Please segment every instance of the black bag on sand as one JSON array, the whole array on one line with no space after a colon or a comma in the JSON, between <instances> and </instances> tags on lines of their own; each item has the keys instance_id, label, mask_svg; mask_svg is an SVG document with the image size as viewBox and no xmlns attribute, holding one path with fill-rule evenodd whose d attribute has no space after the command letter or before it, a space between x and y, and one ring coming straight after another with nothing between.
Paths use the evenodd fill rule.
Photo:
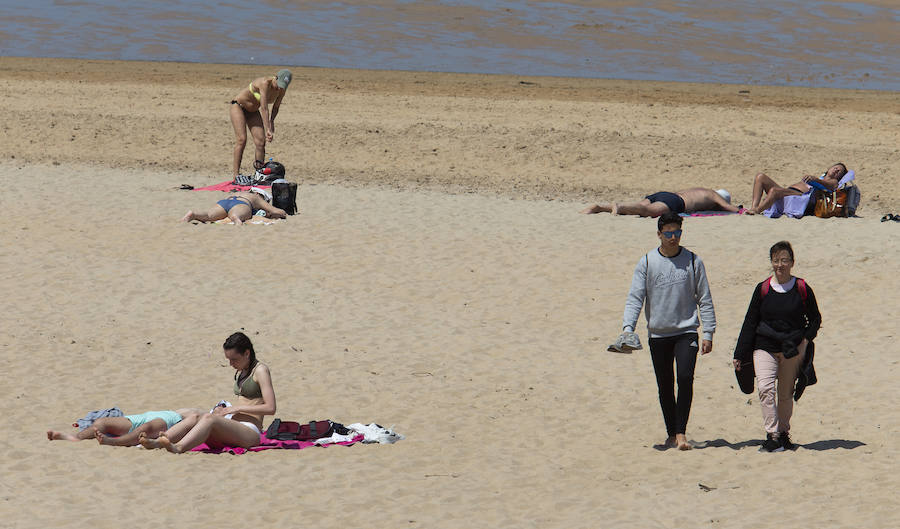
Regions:
<instances>
[{"instance_id":1,"label":"black bag on sand","mask_svg":"<svg viewBox=\"0 0 900 529\"><path fill-rule=\"evenodd\" d=\"M289 215L293 215L298 212L296 200L298 185L292 182L274 182L271 187L272 199L272 205L283 210Z\"/></svg>"},{"instance_id":2,"label":"black bag on sand","mask_svg":"<svg viewBox=\"0 0 900 529\"><path fill-rule=\"evenodd\" d=\"M321 438L330 437L335 433L346 435L349 431L342 425L329 420L313 421L303 424L292 421L283 421L276 418L270 425L265 434L268 439L281 440L314 441Z\"/></svg>"}]
</instances>

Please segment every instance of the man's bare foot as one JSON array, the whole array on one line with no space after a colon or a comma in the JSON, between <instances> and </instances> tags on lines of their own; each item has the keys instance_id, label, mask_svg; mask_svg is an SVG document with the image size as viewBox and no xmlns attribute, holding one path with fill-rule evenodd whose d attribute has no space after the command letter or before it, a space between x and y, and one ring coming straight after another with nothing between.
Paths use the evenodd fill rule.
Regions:
<instances>
[{"instance_id":1,"label":"man's bare foot","mask_svg":"<svg viewBox=\"0 0 900 529\"><path fill-rule=\"evenodd\" d=\"M602 210L599 205L594 205L589 207L585 209L580 212L582 214L594 214L602 212Z\"/></svg>"},{"instance_id":2,"label":"man's bare foot","mask_svg":"<svg viewBox=\"0 0 900 529\"><path fill-rule=\"evenodd\" d=\"M662 442L653 446L656 450L667 450L671 448L675 448L677 446L676 441L674 436L668 437Z\"/></svg>"},{"instance_id":3,"label":"man's bare foot","mask_svg":"<svg viewBox=\"0 0 900 529\"><path fill-rule=\"evenodd\" d=\"M160 441L164 437L162 436L156 439L149 438L146 434L142 432L139 436L138 441L144 448L149 449L153 449L164 448Z\"/></svg>"},{"instance_id":4,"label":"man's bare foot","mask_svg":"<svg viewBox=\"0 0 900 529\"><path fill-rule=\"evenodd\" d=\"M679 450L684 451L691 450L692 446L688 443L684 434L676 434L675 441Z\"/></svg>"},{"instance_id":5,"label":"man's bare foot","mask_svg":"<svg viewBox=\"0 0 900 529\"><path fill-rule=\"evenodd\" d=\"M188 222L192 220L193 220L194 216L193 211L188 211L185 215L181 220L180 222Z\"/></svg>"},{"instance_id":6,"label":"man's bare foot","mask_svg":"<svg viewBox=\"0 0 900 529\"><path fill-rule=\"evenodd\" d=\"M56 431L48 430L47 435L48 440L62 440L77 441L81 440L76 436L71 434Z\"/></svg>"},{"instance_id":7,"label":"man's bare foot","mask_svg":"<svg viewBox=\"0 0 900 529\"><path fill-rule=\"evenodd\" d=\"M170 452L178 454L182 452L175 443L174 445L165 435L161 434L158 439L159 444Z\"/></svg>"},{"instance_id":8,"label":"man's bare foot","mask_svg":"<svg viewBox=\"0 0 900 529\"><path fill-rule=\"evenodd\" d=\"M613 203L611 207L611 209L610 213L613 215L618 215L618 205L615 203Z\"/></svg>"}]
</instances>

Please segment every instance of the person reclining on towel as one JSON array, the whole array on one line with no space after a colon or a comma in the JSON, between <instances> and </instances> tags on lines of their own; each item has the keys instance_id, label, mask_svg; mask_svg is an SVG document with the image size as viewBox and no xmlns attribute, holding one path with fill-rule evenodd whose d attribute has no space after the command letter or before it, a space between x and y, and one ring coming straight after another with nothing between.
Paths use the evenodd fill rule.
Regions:
<instances>
[{"instance_id":1,"label":"person reclining on towel","mask_svg":"<svg viewBox=\"0 0 900 529\"><path fill-rule=\"evenodd\" d=\"M77 441L94 438L102 445L121 446L132 446L137 445L141 435L152 438L156 437L182 420L184 416L203 411L195 408L185 408L176 410L148 411L141 414L118 417L103 417L94 421L92 425L76 433L68 433L51 430L46 431L48 440L62 440Z\"/></svg>"},{"instance_id":2,"label":"person reclining on towel","mask_svg":"<svg viewBox=\"0 0 900 529\"><path fill-rule=\"evenodd\" d=\"M286 212L270 204L259 194L255 192L243 192L233 194L220 201L205 213L195 213L189 210L181 220L183 222L195 221L206 222L212 222L227 218L231 219L235 225L239 225L248 220L253 216L254 211L263 210L268 218L286 218Z\"/></svg>"},{"instance_id":3,"label":"person reclining on towel","mask_svg":"<svg viewBox=\"0 0 900 529\"><path fill-rule=\"evenodd\" d=\"M782 187L764 173L758 173L754 179L752 200L751 207L747 210L747 214L758 214L768 209L777 201L791 195L802 195L810 191L809 181L817 181L831 191L835 190L838 186L840 181L848 171L844 163L836 163L819 176L805 175L800 182L787 187Z\"/></svg>"},{"instance_id":4,"label":"person reclining on towel","mask_svg":"<svg viewBox=\"0 0 900 529\"><path fill-rule=\"evenodd\" d=\"M737 213L741 210L730 204L731 196L726 190L722 189L717 191L707 188L696 187L672 193L664 191L648 195L640 202L618 204L614 203L594 205L580 212L586 214L594 214L604 212L626 215L638 215L642 217L658 217L669 212L677 214L701 211L719 210Z\"/></svg>"}]
</instances>

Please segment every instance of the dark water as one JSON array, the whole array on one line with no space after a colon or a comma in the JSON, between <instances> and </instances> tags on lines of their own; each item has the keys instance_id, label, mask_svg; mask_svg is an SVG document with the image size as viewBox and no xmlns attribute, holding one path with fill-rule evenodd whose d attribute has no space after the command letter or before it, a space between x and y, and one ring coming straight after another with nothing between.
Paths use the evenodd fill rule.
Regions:
<instances>
[{"instance_id":1,"label":"dark water","mask_svg":"<svg viewBox=\"0 0 900 529\"><path fill-rule=\"evenodd\" d=\"M0 56L19 56L317 66L328 67L409 70L812 86L900 91L900 1L742 0L564 2L451 0L427 3L407 1L340 2L262 1L233 2L193 1L16 0L0 2Z\"/></svg>"}]
</instances>

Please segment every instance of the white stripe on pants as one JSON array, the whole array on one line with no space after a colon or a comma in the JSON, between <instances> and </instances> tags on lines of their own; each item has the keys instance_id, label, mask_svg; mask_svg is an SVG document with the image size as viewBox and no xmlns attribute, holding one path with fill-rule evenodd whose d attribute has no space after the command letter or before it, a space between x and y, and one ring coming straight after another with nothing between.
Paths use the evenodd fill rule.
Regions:
<instances>
[{"instance_id":1,"label":"white stripe on pants","mask_svg":"<svg viewBox=\"0 0 900 529\"><path fill-rule=\"evenodd\" d=\"M790 420L793 409L793 395L795 383L802 361L805 356L805 346L800 353L792 358L787 359L780 353L772 353L762 350L753 351L754 368L757 380L759 398L766 432L773 434L790 431ZM776 401L776 381L777 383L777 404Z\"/></svg>"}]
</instances>

